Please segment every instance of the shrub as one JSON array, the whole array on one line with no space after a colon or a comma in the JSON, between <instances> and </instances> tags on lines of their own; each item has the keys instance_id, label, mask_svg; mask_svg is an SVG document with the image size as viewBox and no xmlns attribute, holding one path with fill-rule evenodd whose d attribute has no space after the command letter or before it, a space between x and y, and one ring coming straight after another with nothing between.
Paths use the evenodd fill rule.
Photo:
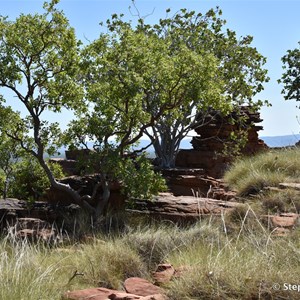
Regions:
<instances>
[{"instance_id":1,"label":"shrub","mask_svg":"<svg viewBox=\"0 0 300 300\"><path fill-rule=\"evenodd\" d=\"M11 183L9 188L8 195L10 197L16 198L24 200L33 201L38 200L43 194L46 189L50 186L48 178L43 170L39 164L35 159L25 158L15 164L13 174L13 179ZM50 168L56 178L62 178L64 175L62 169L60 165L54 163L50 163Z\"/></svg>"}]
</instances>

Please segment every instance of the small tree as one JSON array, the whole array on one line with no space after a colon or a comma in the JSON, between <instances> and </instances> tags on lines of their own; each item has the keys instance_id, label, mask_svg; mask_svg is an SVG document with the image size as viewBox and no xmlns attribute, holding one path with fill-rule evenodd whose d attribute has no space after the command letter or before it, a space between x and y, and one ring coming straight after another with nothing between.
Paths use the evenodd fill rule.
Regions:
<instances>
[{"instance_id":1,"label":"small tree","mask_svg":"<svg viewBox=\"0 0 300 300\"><path fill-rule=\"evenodd\" d=\"M92 195L81 195L69 186L58 181L45 159L45 153L53 154L56 146L60 144L62 136L58 123L51 123L45 120L45 112L60 113L63 108L70 109L76 109L78 114L88 113L83 97L82 82L78 82L79 76L78 70L79 62L79 44L76 39L74 32L63 13L55 8L58 0L54 0L44 5L45 14L22 15L13 22L4 17L0 17L0 87L8 89L27 110L28 115L13 121L14 127L5 127L4 131L7 136L18 143L25 152L35 157L46 174L53 188L66 192L71 196L74 202L82 207L96 218L103 213L109 197L109 183L108 176L122 174L121 178L129 178L127 169L134 170L147 170L154 182L144 182L150 189L145 189L145 193L151 191L151 184L160 186L161 179L156 179L156 174L144 164L141 157L136 168L131 167L135 162L124 158L125 152L129 145L138 140L138 132L142 132L143 128L138 128L141 109L130 108L130 113L124 114L125 118L118 118L119 112L108 110L114 106L118 107L119 103L116 98L107 108L104 102L95 107L95 113L91 117L88 128L93 130L88 134L92 135L96 130L100 135L98 147L101 179L96 186ZM123 136L119 133L118 138L123 140L117 146L108 142L108 137L122 129ZM103 189L102 199L98 199L94 205L98 189L101 185ZM1 114L9 114L8 108L1 104L0 110ZM90 77L85 79L89 87L89 82L96 82ZM93 87L87 89L89 95L93 95ZM76 124L82 124L82 120L78 120ZM137 134L135 138L131 138L131 134ZM115 94L122 92L114 90ZM106 129L102 134L102 128ZM112 100L112 96L108 100ZM116 112L116 116L112 115Z\"/></svg>"},{"instance_id":2,"label":"small tree","mask_svg":"<svg viewBox=\"0 0 300 300\"><path fill-rule=\"evenodd\" d=\"M284 88L283 86L282 93L284 96L285 100L293 100L300 101L300 49L299 47L292 50L288 50L286 55L282 57L283 67L285 71L279 81L279 83L283 83ZM300 41L299 44L300 46Z\"/></svg>"},{"instance_id":3,"label":"small tree","mask_svg":"<svg viewBox=\"0 0 300 300\"><path fill-rule=\"evenodd\" d=\"M59 142L61 136L58 123L51 123L45 120L45 112L60 113L64 107L69 109L82 107L82 91L80 85L76 84L74 79L77 75L78 59L78 45L73 28L70 27L68 21L62 12L54 8L58 0L54 0L44 4L45 13L32 15L21 15L14 21L10 21L5 17L0 17L0 87L9 90L17 101L25 107L28 114L24 117L17 120L12 119L13 126L4 128L5 134L13 140L18 142L21 148L29 154L35 157L45 172L52 187L64 191L72 196L74 202L93 214L95 210L89 202L90 195L81 196L68 185L58 182L46 161L44 157L47 152L50 154L54 152L55 147ZM2 105L0 111L2 115L9 114L7 107Z\"/></svg>"}]
</instances>

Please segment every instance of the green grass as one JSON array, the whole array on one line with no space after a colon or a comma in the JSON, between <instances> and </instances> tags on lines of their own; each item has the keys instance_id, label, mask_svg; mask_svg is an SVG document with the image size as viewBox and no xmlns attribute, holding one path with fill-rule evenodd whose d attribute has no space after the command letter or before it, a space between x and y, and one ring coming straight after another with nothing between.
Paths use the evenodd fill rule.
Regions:
<instances>
[{"instance_id":1,"label":"green grass","mask_svg":"<svg viewBox=\"0 0 300 300\"><path fill-rule=\"evenodd\" d=\"M264 187L271 186L276 186L281 182L300 182L300 148L294 148L279 150L271 150L252 157L242 157L236 161L225 175L224 179L230 186L236 190L240 196L247 196L251 194L256 194L261 191Z\"/></svg>"},{"instance_id":2,"label":"green grass","mask_svg":"<svg viewBox=\"0 0 300 300\"><path fill-rule=\"evenodd\" d=\"M257 218L247 210L240 209L230 218L214 219L203 221L189 227L181 227L159 223L150 226L145 225L129 228L123 233L100 235L85 243L77 243L53 247L1 238L0 243L0 299L58 300L65 291L101 286L116 289L122 289L122 283L127 277L138 276L151 280L151 275L158 263L170 263L177 267L184 266L187 271L179 278L163 286L171 299L282 299L277 297L281 296L287 299L298 299L298 295L284 291L274 291L271 287L273 283L298 283L300 272L300 235L296 230L290 238L273 238L268 230L264 228ZM234 231L227 230L233 221L236 227ZM252 226L255 221L257 226ZM249 217L251 222L246 221Z\"/></svg>"}]
</instances>

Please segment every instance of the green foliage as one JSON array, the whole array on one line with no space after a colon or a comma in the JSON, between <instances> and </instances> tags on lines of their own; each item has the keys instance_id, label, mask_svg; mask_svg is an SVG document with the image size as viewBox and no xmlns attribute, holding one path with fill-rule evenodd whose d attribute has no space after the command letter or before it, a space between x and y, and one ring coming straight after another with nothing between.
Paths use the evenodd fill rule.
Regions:
<instances>
[{"instance_id":1,"label":"green foliage","mask_svg":"<svg viewBox=\"0 0 300 300\"><path fill-rule=\"evenodd\" d=\"M56 0L44 4L45 12L42 14L22 14L12 21L5 17L0 18L0 73L0 88L8 90L12 95L12 107L16 107L15 101L21 103L27 109L27 114L24 118L17 117L17 113L10 108L6 107L1 103L0 111L1 117L5 116L11 126L6 126L4 133L11 139L17 142L23 150L39 159L49 177L51 177L51 173L44 162L43 158L45 153L53 154L56 148L60 143L61 135L59 124L46 121L42 116L47 111L58 113L64 108L81 107L82 88L74 79L77 75L79 57L78 53L79 47L74 30L70 25L63 13L55 8Z\"/></svg>"},{"instance_id":2,"label":"green foliage","mask_svg":"<svg viewBox=\"0 0 300 300\"><path fill-rule=\"evenodd\" d=\"M210 107L223 113L227 114L239 105L247 104L257 110L263 105L263 101L254 101L254 96L263 90L263 84L268 81L267 72L263 67L266 60L251 44L253 39L250 35L238 39L235 32L225 28L226 21L221 18L222 12L218 8L215 10L211 9L205 15L194 11L189 12L184 8L171 17L161 19L159 23L152 26L144 24L142 19L138 30L157 35L164 41L171 41L169 50L172 55L188 55L192 57L203 59L203 63L197 66L199 73L191 68L188 75L194 82L190 85L181 87L185 92L183 100L179 92L176 97L178 105L168 112L152 126L151 131L145 131L153 142L156 154L161 160L161 167L174 167L176 154L182 139L187 135L194 125L201 126L199 115L205 113ZM183 66L184 70L188 68L190 63L195 65L195 61L189 59ZM159 90L156 97L161 97ZM209 59L209 63L204 61Z\"/></svg>"},{"instance_id":3,"label":"green foliage","mask_svg":"<svg viewBox=\"0 0 300 300\"><path fill-rule=\"evenodd\" d=\"M33 201L40 199L46 190L46 189L50 187L50 182L44 171L36 159L25 158L20 161L14 164L12 174L12 178L8 192L8 196L24 200ZM58 179L62 178L64 175L60 165L54 163L50 163L49 166L55 178Z\"/></svg>"},{"instance_id":4,"label":"green foliage","mask_svg":"<svg viewBox=\"0 0 300 300\"><path fill-rule=\"evenodd\" d=\"M300 153L299 148L295 148L279 150L271 150L252 157L242 157L235 162L230 169L224 176L225 181L229 183L232 188L236 189L241 196L259 193L265 186L276 186L281 182L288 181L299 182L300 168Z\"/></svg>"},{"instance_id":5,"label":"green foliage","mask_svg":"<svg viewBox=\"0 0 300 300\"><path fill-rule=\"evenodd\" d=\"M282 57L283 66L284 72L280 80L279 81L278 79L279 83L283 83L283 87L282 92L284 95L285 100L294 100L299 101L300 99L300 51L299 47L292 50L288 50L286 55ZM300 46L300 41L299 44Z\"/></svg>"},{"instance_id":6,"label":"green foliage","mask_svg":"<svg viewBox=\"0 0 300 300\"><path fill-rule=\"evenodd\" d=\"M118 177L124 185L124 189L123 191L129 199L150 199L159 192L165 191L166 187L164 179L162 178L160 174L154 172L153 167L147 158L143 155L139 156L133 160L131 159L124 160L119 162L118 169L119 175Z\"/></svg>"}]
</instances>

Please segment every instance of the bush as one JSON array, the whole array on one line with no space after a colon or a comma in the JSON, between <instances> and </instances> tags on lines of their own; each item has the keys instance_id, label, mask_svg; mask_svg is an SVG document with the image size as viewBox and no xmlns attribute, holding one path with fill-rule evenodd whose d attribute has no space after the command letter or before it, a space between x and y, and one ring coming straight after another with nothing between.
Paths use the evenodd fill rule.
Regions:
<instances>
[{"instance_id":1,"label":"bush","mask_svg":"<svg viewBox=\"0 0 300 300\"><path fill-rule=\"evenodd\" d=\"M10 184L10 187L8 192L8 196L11 197L29 201L36 201L42 196L44 192L50 185L49 181L43 169L35 159L31 158L26 158L21 161L17 162L14 166L13 177L12 175L13 180ZM56 178L61 179L64 175L62 169L60 165L53 163L49 164L51 170Z\"/></svg>"}]
</instances>

